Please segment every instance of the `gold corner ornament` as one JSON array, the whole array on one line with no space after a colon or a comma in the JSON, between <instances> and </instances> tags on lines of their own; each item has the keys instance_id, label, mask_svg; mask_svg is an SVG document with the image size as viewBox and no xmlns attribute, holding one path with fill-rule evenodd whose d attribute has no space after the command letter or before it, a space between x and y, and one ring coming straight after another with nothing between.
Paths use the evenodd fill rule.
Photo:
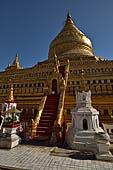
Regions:
<instances>
[{"instance_id":1,"label":"gold corner ornament","mask_svg":"<svg viewBox=\"0 0 113 170\"><path fill-rule=\"evenodd\" d=\"M13 88L13 84L10 84L9 87L8 97L8 101L14 101ZM11 81L10 79L9 81Z\"/></svg>"}]
</instances>

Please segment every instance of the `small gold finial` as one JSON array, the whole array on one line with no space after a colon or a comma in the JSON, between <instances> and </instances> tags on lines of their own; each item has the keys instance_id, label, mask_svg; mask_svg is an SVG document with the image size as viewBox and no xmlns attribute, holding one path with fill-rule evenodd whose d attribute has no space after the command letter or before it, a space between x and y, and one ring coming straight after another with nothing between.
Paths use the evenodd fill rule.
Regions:
<instances>
[{"instance_id":1,"label":"small gold finial","mask_svg":"<svg viewBox=\"0 0 113 170\"><path fill-rule=\"evenodd\" d=\"M16 64L18 61L18 54L16 52L16 56L15 60Z\"/></svg>"},{"instance_id":2,"label":"small gold finial","mask_svg":"<svg viewBox=\"0 0 113 170\"><path fill-rule=\"evenodd\" d=\"M23 68L23 63L21 66L22 70Z\"/></svg>"},{"instance_id":3,"label":"small gold finial","mask_svg":"<svg viewBox=\"0 0 113 170\"><path fill-rule=\"evenodd\" d=\"M85 91L86 89L85 84L84 73L85 73L83 69L81 69L80 72L81 77L80 84L80 91Z\"/></svg>"},{"instance_id":4,"label":"small gold finial","mask_svg":"<svg viewBox=\"0 0 113 170\"><path fill-rule=\"evenodd\" d=\"M70 62L68 58L67 63L68 65Z\"/></svg>"},{"instance_id":5,"label":"small gold finial","mask_svg":"<svg viewBox=\"0 0 113 170\"><path fill-rule=\"evenodd\" d=\"M18 53L16 53L16 58L18 58Z\"/></svg>"},{"instance_id":6,"label":"small gold finial","mask_svg":"<svg viewBox=\"0 0 113 170\"><path fill-rule=\"evenodd\" d=\"M68 8L67 19L70 18L71 18L70 10Z\"/></svg>"},{"instance_id":7,"label":"small gold finial","mask_svg":"<svg viewBox=\"0 0 113 170\"><path fill-rule=\"evenodd\" d=\"M74 24L73 20L72 20L70 12L68 11L67 15L67 19L65 23L66 24Z\"/></svg>"},{"instance_id":8,"label":"small gold finial","mask_svg":"<svg viewBox=\"0 0 113 170\"><path fill-rule=\"evenodd\" d=\"M9 62L8 65L9 68L11 66Z\"/></svg>"},{"instance_id":9,"label":"small gold finial","mask_svg":"<svg viewBox=\"0 0 113 170\"><path fill-rule=\"evenodd\" d=\"M19 67L18 54L16 52L16 57L13 63L14 66Z\"/></svg>"},{"instance_id":10,"label":"small gold finial","mask_svg":"<svg viewBox=\"0 0 113 170\"><path fill-rule=\"evenodd\" d=\"M56 52L54 55L54 72L59 73L59 68L60 64L58 59L57 58Z\"/></svg>"}]
</instances>

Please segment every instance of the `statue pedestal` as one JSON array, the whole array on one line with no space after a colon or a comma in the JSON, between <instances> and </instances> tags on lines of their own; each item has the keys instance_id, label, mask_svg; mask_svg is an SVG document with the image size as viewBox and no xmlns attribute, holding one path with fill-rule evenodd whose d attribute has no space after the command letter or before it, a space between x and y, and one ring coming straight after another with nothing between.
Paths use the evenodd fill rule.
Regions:
<instances>
[{"instance_id":1,"label":"statue pedestal","mask_svg":"<svg viewBox=\"0 0 113 170\"><path fill-rule=\"evenodd\" d=\"M3 128L3 133L0 134L0 148L9 149L10 149L18 145L20 140L19 136L16 134L16 132L17 128L21 125L19 124L14 124L10 125L4 125Z\"/></svg>"}]
</instances>

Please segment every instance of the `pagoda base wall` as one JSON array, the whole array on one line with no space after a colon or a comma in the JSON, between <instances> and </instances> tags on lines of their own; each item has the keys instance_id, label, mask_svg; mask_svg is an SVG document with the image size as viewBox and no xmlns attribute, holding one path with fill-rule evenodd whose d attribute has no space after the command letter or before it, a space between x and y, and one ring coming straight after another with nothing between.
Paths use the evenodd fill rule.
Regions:
<instances>
[{"instance_id":1,"label":"pagoda base wall","mask_svg":"<svg viewBox=\"0 0 113 170\"><path fill-rule=\"evenodd\" d=\"M15 127L14 125L8 126L3 127L3 132L0 132L0 148L9 149L10 149L16 146L20 143L20 137L16 134L17 128L21 125L19 124L15 124Z\"/></svg>"},{"instance_id":2,"label":"pagoda base wall","mask_svg":"<svg viewBox=\"0 0 113 170\"><path fill-rule=\"evenodd\" d=\"M20 140L19 136L18 136L15 134L10 134L12 135L6 134L2 134L2 137L0 137L0 148L9 149L10 149L18 145Z\"/></svg>"},{"instance_id":3,"label":"pagoda base wall","mask_svg":"<svg viewBox=\"0 0 113 170\"><path fill-rule=\"evenodd\" d=\"M73 149L79 150L82 151L86 151L95 152L96 150L96 141L94 140L95 132L93 131L83 131L77 132L72 126L70 127L69 127L66 139L69 146Z\"/></svg>"}]
</instances>

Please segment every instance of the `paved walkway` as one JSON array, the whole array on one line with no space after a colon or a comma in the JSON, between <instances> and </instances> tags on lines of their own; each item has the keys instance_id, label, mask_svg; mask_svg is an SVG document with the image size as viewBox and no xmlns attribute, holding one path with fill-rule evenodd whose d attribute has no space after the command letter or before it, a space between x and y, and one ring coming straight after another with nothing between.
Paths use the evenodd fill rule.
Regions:
<instances>
[{"instance_id":1,"label":"paved walkway","mask_svg":"<svg viewBox=\"0 0 113 170\"><path fill-rule=\"evenodd\" d=\"M14 169L21 170L25 169L28 170L113 170L113 162L108 162L93 160L93 157L91 158L92 160L85 160L78 157L79 158L72 157L72 150L59 149L59 148L43 146L24 145L20 145L10 150L8 150L0 149L0 168L11 169L16 170ZM69 156L70 154L71 156L71 157Z\"/></svg>"}]
</instances>

